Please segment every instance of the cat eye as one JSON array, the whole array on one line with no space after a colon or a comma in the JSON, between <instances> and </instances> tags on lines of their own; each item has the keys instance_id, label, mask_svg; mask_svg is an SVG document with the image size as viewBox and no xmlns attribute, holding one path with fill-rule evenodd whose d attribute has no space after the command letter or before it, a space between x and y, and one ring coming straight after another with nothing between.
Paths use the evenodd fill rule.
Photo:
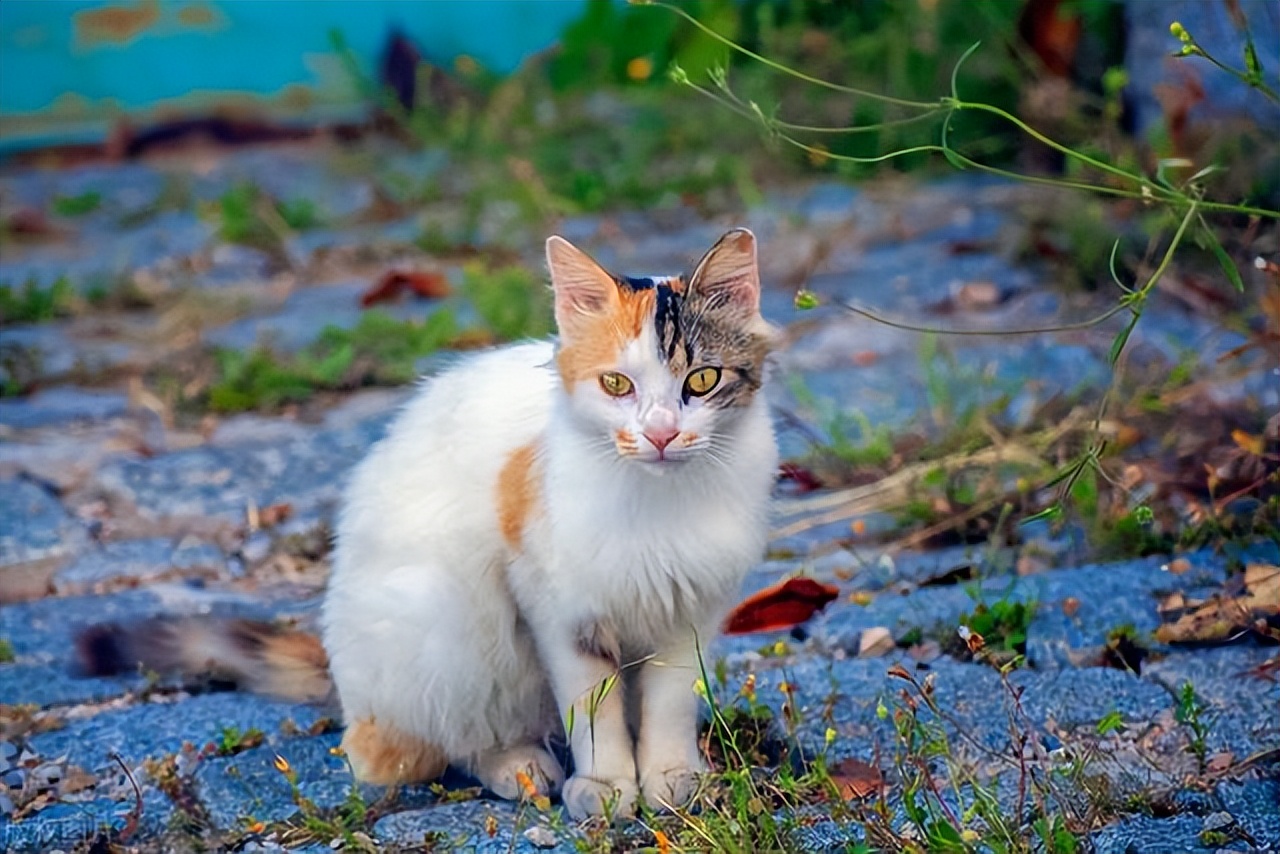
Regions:
<instances>
[{"instance_id":1,"label":"cat eye","mask_svg":"<svg viewBox=\"0 0 1280 854\"><path fill-rule=\"evenodd\" d=\"M616 372L605 372L600 377L600 384L603 390L612 397L621 397L630 393L633 389L633 384L631 380L623 374Z\"/></svg>"},{"instance_id":2,"label":"cat eye","mask_svg":"<svg viewBox=\"0 0 1280 854\"><path fill-rule=\"evenodd\" d=\"M685 383L685 391L688 395L700 397L706 395L716 387L721 377L721 370L716 367L709 366L696 369L687 376Z\"/></svg>"}]
</instances>

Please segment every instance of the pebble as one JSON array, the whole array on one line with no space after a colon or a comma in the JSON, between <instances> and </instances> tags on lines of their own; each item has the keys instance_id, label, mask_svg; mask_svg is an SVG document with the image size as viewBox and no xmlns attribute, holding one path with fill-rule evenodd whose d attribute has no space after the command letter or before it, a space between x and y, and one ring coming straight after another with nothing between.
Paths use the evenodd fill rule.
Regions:
<instances>
[{"instance_id":1,"label":"pebble","mask_svg":"<svg viewBox=\"0 0 1280 854\"><path fill-rule=\"evenodd\" d=\"M531 844L540 849L547 849L554 848L558 843L558 839L555 833L544 827L538 826L528 828L524 831L523 835Z\"/></svg>"}]
</instances>

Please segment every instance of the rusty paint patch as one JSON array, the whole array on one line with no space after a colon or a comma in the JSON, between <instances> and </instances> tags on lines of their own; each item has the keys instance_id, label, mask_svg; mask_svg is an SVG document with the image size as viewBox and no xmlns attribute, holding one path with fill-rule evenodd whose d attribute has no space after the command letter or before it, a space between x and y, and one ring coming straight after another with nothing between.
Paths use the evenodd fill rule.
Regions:
<instances>
[{"instance_id":1,"label":"rusty paint patch","mask_svg":"<svg viewBox=\"0 0 1280 854\"><path fill-rule=\"evenodd\" d=\"M195 29L207 29L219 27L224 24L225 20L221 14L214 6L203 2L193 2L179 9L176 14L177 21L184 26Z\"/></svg>"},{"instance_id":2,"label":"rusty paint patch","mask_svg":"<svg viewBox=\"0 0 1280 854\"><path fill-rule=\"evenodd\" d=\"M137 3L109 5L77 12L73 16L73 25L76 42L87 45L106 43L126 44L158 23L160 19L160 9L159 0L141 0Z\"/></svg>"}]
</instances>

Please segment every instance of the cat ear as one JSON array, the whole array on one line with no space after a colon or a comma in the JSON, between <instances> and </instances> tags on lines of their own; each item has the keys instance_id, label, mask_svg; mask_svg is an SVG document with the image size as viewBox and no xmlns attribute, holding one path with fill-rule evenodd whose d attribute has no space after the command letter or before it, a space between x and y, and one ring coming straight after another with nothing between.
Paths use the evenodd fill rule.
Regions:
<instances>
[{"instance_id":1,"label":"cat ear","mask_svg":"<svg viewBox=\"0 0 1280 854\"><path fill-rule=\"evenodd\" d=\"M755 238L752 232L744 228L737 228L726 233L701 259L690 279L690 291L705 299L711 308L730 307L755 314L759 313L760 287Z\"/></svg>"},{"instance_id":2,"label":"cat ear","mask_svg":"<svg viewBox=\"0 0 1280 854\"><path fill-rule=\"evenodd\" d=\"M617 284L613 277L589 256L560 236L551 236L546 242L546 255L555 295L555 313L558 326L562 329L583 315L597 315L609 312L618 302Z\"/></svg>"}]
</instances>

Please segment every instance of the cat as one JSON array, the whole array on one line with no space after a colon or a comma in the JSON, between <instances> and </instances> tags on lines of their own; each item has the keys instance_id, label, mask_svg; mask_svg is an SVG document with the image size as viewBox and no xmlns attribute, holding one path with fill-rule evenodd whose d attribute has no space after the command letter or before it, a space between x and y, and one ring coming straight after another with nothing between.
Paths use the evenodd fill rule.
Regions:
<instances>
[{"instance_id":1,"label":"cat","mask_svg":"<svg viewBox=\"0 0 1280 854\"><path fill-rule=\"evenodd\" d=\"M775 331L762 319L755 237L739 228L719 240L686 278L617 278L560 236L546 241L559 343L521 343L475 356L426 384L355 471L337 519L334 565L322 615L323 639L348 729L343 744L357 777L384 784L434 776L447 761L466 769L502 798L520 797L522 771L541 794L560 793L572 817L632 812L638 794L653 807L687 802L703 767L697 746L699 647L713 638L747 571L763 554L777 453L761 383ZM571 749L575 774L567 780L545 743L563 729ZM630 692L639 716L634 745L625 714Z\"/></svg>"},{"instance_id":2,"label":"cat","mask_svg":"<svg viewBox=\"0 0 1280 854\"><path fill-rule=\"evenodd\" d=\"M615 277L561 236L546 241L558 341L516 343L467 357L423 385L352 474L337 516L333 566L321 613L322 650L312 637L241 620L220 633L164 620L138 634L111 629L82 637L82 658L101 665L115 658L216 666L254 687L304 700L335 693L346 725L342 745L357 779L383 785L429 781L453 763L502 798L559 793L571 817L632 815L640 799L656 809L688 803L704 765L697 743L699 651L714 637L748 570L763 554L777 451L761 383L777 332L761 317L756 239L746 228L725 233L686 277ZM569 779L548 746L564 739L574 767ZM182 636L203 636L204 652L191 652Z\"/></svg>"}]
</instances>

